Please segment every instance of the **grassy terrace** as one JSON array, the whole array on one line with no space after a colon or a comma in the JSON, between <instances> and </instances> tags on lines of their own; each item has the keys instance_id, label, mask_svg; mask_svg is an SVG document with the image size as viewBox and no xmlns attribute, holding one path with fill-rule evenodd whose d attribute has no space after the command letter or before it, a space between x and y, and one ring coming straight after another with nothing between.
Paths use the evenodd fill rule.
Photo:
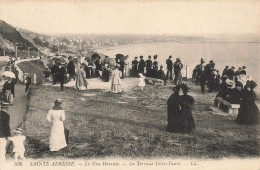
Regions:
<instances>
[{"instance_id":1,"label":"grassy terrace","mask_svg":"<svg viewBox=\"0 0 260 170\"><path fill-rule=\"evenodd\" d=\"M64 92L59 91L59 87L35 86L32 90L29 112L27 115L23 124L27 138L26 144L27 157L32 158L75 158L90 157L94 158L107 157L144 157L149 158L164 157L181 158L185 157L208 158L239 157L257 157L260 155L259 150L259 126L244 126L238 125L234 122L235 116L224 116L213 114L214 112L210 107L216 94L212 93L204 95L200 94L198 86L192 85L189 93L195 98L196 102L193 111L196 126L196 130L190 134L179 134L169 133L165 131L167 123L167 109L166 102L172 91L170 88L147 86L142 93L136 86L130 91L119 94L112 94L101 90L77 91L71 88L67 88ZM50 124L47 123L46 117L48 110L52 108L53 102L56 98L62 98L64 101L63 107L66 114L65 126L70 130L69 143L68 147L58 152L54 153L49 152L48 146L50 130ZM95 94L96 95L87 97L81 94Z\"/></svg>"},{"instance_id":2,"label":"grassy terrace","mask_svg":"<svg viewBox=\"0 0 260 170\"><path fill-rule=\"evenodd\" d=\"M33 78L33 74L36 74L37 84L42 83L42 82L44 78L44 74L43 72L45 69L41 60L33 60L31 61L27 61L17 64L17 65L21 70L24 73L29 73L29 77L30 75L32 79Z\"/></svg>"}]
</instances>

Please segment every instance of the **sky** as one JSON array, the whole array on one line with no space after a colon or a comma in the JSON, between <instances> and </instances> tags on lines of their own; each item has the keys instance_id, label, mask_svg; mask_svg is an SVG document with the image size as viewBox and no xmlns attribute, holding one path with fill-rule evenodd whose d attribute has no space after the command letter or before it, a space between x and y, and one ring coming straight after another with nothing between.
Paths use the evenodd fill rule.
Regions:
<instances>
[{"instance_id":1,"label":"sky","mask_svg":"<svg viewBox=\"0 0 260 170\"><path fill-rule=\"evenodd\" d=\"M145 0L135 0L131 1L113 0L108 1L100 0L52 0L47 0L43 1L35 0L0 0L0 19L14 26L23 28L40 33L88 33L119 34L123 33L130 34L235 34L260 33L260 1L256 0L241 0L235 1L213 0L209 1L205 0L192 0L188 1L172 0Z\"/></svg>"}]
</instances>

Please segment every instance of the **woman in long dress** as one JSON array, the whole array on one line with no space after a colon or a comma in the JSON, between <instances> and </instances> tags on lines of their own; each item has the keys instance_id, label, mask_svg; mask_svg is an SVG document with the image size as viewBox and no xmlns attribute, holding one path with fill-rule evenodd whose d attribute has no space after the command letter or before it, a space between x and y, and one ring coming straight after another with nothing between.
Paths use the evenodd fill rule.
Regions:
<instances>
[{"instance_id":1,"label":"woman in long dress","mask_svg":"<svg viewBox=\"0 0 260 170\"><path fill-rule=\"evenodd\" d=\"M192 110L191 110L193 103L194 105L194 98L188 95L187 96L188 88L186 84L181 84L176 86L174 90L174 94L168 99L167 107L168 105L168 122L167 131L171 132L175 132L188 133L194 130L195 130L195 125L194 120L192 114Z\"/></svg>"},{"instance_id":2,"label":"woman in long dress","mask_svg":"<svg viewBox=\"0 0 260 170\"><path fill-rule=\"evenodd\" d=\"M121 71L119 71L118 66L116 66L114 71L112 73L112 77L111 88L111 92L116 93L120 93L122 90L121 84L121 80L120 78L122 75Z\"/></svg>"},{"instance_id":3,"label":"woman in long dress","mask_svg":"<svg viewBox=\"0 0 260 170\"><path fill-rule=\"evenodd\" d=\"M49 145L50 151L58 151L61 149L66 147L67 145L65 137L64 128L64 122L63 122L65 119L65 113L61 106L62 102L58 98L55 102L55 106L50 110L49 111L47 115L47 119L51 124L51 128L50 141Z\"/></svg>"},{"instance_id":4,"label":"woman in long dress","mask_svg":"<svg viewBox=\"0 0 260 170\"><path fill-rule=\"evenodd\" d=\"M255 102L256 98L256 95L253 89L258 85L256 83L252 81L248 81L245 87L241 92L241 96L242 100L240 106L239 112L237 118L236 117L236 122L239 124L246 124L248 125L259 124L259 120L260 116L259 110Z\"/></svg>"},{"instance_id":5,"label":"woman in long dress","mask_svg":"<svg viewBox=\"0 0 260 170\"><path fill-rule=\"evenodd\" d=\"M87 88L88 83L87 82L86 78L86 74L83 68L83 66L79 66L77 70L76 86L77 90L86 90Z\"/></svg>"}]
</instances>

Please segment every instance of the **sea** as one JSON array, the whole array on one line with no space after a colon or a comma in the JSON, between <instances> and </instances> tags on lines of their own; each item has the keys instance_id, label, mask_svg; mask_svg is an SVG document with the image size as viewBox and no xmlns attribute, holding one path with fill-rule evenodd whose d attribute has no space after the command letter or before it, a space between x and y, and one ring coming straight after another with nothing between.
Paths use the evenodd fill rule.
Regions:
<instances>
[{"instance_id":1,"label":"sea","mask_svg":"<svg viewBox=\"0 0 260 170\"><path fill-rule=\"evenodd\" d=\"M159 65L163 65L166 69L166 61L171 54L173 63L178 56L183 63L184 67L188 65L190 69L190 74L191 74L196 65L200 63L200 60L202 57L207 64L212 59L215 63L215 68L219 70L221 75L225 66L233 66L237 69L242 66L246 66L247 74L251 76L253 80L257 82L259 86L255 88L259 92L260 80L259 70L260 52L260 42L196 42L186 41L188 42L167 42L163 43L141 44L127 45L111 47L103 47L95 50L98 52L113 58L117 54L129 55L129 62L131 63L135 56L140 57L138 56L143 55L145 61L148 57L148 54L152 56L156 54L158 55L158 59Z\"/></svg>"}]
</instances>

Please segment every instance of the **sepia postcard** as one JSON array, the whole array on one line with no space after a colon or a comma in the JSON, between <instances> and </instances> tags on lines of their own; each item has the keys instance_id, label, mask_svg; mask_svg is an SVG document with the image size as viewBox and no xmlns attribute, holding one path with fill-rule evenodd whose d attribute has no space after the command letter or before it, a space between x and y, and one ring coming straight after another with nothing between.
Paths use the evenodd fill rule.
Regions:
<instances>
[{"instance_id":1,"label":"sepia postcard","mask_svg":"<svg viewBox=\"0 0 260 170\"><path fill-rule=\"evenodd\" d=\"M260 82L260 1L252 0L125 0L0 0L0 170L12 170L103 169L135 169L149 170L156 169L255 170L260 169L260 90L259 86Z\"/></svg>"}]
</instances>

